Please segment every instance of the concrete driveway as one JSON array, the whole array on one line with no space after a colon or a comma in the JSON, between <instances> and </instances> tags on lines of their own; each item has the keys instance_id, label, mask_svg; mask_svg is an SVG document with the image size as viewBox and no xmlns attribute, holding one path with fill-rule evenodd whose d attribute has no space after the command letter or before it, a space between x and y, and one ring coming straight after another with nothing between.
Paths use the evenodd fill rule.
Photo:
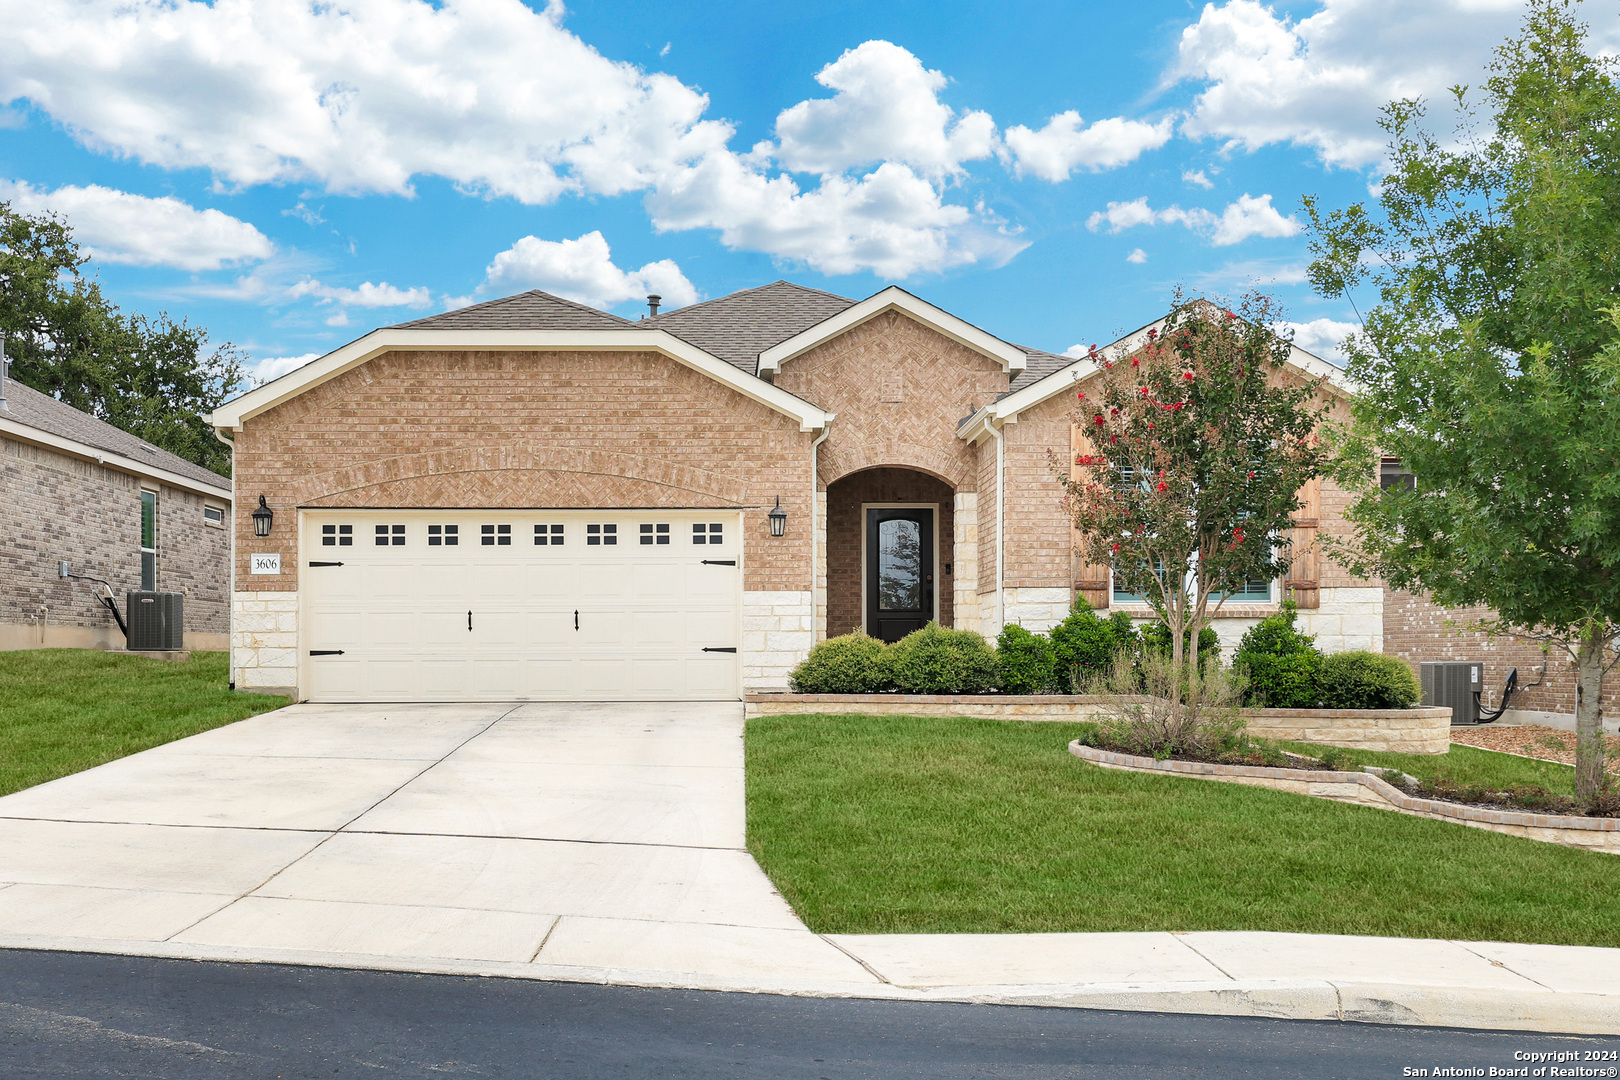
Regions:
<instances>
[{"instance_id":1,"label":"concrete driveway","mask_svg":"<svg viewBox=\"0 0 1620 1080\"><path fill-rule=\"evenodd\" d=\"M0 936L22 938L162 945L163 954L363 962L365 957L534 965L566 976L570 968L658 981L659 973L702 974L730 983L876 983L865 969L798 921L744 848L742 712L737 703L659 704L296 706L255 717L0 799Z\"/></svg>"}]
</instances>

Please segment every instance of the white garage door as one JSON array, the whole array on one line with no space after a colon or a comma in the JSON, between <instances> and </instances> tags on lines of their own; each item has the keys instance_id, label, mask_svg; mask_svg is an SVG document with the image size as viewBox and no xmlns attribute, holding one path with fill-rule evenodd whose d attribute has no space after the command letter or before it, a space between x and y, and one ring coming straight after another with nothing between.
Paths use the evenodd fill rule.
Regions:
<instances>
[{"instance_id":1,"label":"white garage door","mask_svg":"<svg viewBox=\"0 0 1620 1080\"><path fill-rule=\"evenodd\" d=\"M741 585L739 514L689 511L305 511L302 526L300 649L308 698L327 701L600 700L736 699L740 692L738 657Z\"/></svg>"}]
</instances>

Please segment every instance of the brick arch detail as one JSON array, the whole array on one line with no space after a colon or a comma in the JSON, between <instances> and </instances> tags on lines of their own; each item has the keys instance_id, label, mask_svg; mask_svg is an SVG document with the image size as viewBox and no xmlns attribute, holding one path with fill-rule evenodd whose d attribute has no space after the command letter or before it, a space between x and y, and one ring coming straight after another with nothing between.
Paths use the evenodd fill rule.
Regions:
<instances>
[{"instance_id":1,"label":"brick arch detail","mask_svg":"<svg viewBox=\"0 0 1620 1080\"><path fill-rule=\"evenodd\" d=\"M318 501L331 505L364 490L398 486L404 481L478 473L557 473L611 480L625 479L673 491L688 492L729 505L744 505L749 499L745 481L720 473L643 456L590 449L536 446L525 442L505 445L457 448L379 459L304 478L292 486L295 505L309 505Z\"/></svg>"},{"instance_id":2,"label":"brick arch detail","mask_svg":"<svg viewBox=\"0 0 1620 1080\"><path fill-rule=\"evenodd\" d=\"M824 449L818 460L818 482L824 488L852 474L875 468L903 468L925 473L942 481L955 492L976 492L977 480L976 471L963 462L957 454L935 447L900 441L886 441L839 448L830 452Z\"/></svg>"}]
</instances>

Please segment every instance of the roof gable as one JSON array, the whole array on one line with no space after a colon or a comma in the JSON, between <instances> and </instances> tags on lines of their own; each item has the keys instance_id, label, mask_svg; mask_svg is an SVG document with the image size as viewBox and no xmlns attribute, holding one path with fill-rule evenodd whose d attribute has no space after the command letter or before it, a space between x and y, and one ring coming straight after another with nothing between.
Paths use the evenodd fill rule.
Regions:
<instances>
[{"instance_id":1,"label":"roof gable","mask_svg":"<svg viewBox=\"0 0 1620 1080\"><path fill-rule=\"evenodd\" d=\"M530 291L485 302L396 325L393 329L575 330L594 329L619 329L638 325L622 318L539 290Z\"/></svg>"},{"instance_id":2,"label":"roof gable","mask_svg":"<svg viewBox=\"0 0 1620 1080\"><path fill-rule=\"evenodd\" d=\"M643 320L637 325L662 329L751 374L757 374L760 353L856 305L853 299L779 280L773 283L682 308Z\"/></svg>"},{"instance_id":3,"label":"roof gable","mask_svg":"<svg viewBox=\"0 0 1620 1080\"><path fill-rule=\"evenodd\" d=\"M781 369L783 364L829 340L888 311L897 310L938 333L999 362L1005 372L1020 372L1026 367L1028 360L1026 351L1010 344L896 286L891 286L868 298L845 309L762 352L759 358L759 375L768 377Z\"/></svg>"}]
</instances>

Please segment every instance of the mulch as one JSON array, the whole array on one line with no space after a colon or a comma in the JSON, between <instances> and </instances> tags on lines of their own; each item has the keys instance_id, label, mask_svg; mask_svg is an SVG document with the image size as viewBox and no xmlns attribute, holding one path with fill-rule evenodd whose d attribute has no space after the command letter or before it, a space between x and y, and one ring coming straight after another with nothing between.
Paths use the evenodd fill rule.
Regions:
<instances>
[{"instance_id":1,"label":"mulch","mask_svg":"<svg viewBox=\"0 0 1620 1080\"><path fill-rule=\"evenodd\" d=\"M1575 761L1575 733L1542 725L1509 726L1486 725L1475 727L1453 727L1450 742L1478 748L1516 754L1537 759L1573 765ZM1607 752L1605 762L1608 771L1620 774L1620 734L1606 738Z\"/></svg>"}]
</instances>

